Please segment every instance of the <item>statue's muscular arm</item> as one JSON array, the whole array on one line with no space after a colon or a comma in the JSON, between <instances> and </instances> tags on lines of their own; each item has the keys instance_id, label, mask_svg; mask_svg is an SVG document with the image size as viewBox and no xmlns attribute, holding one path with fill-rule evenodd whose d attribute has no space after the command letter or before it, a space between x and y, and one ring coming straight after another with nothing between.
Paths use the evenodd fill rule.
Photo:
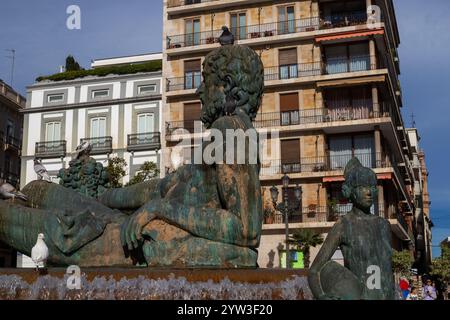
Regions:
<instances>
[{"instance_id":1,"label":"statue's muscular arm","mask_svg":"<svg viewBox=\"0 0 450 320\"><path fill-rule=\"evenodd\" d=\"M217 180L217 191L221 200L222 208L209 207L202 203L186 204L177 198L167 197L152 203L134 216L124 230L123 240L130 248L137 247L143 227L152 219L159 218L184 230L196 236L210 240L243 246L256 247L259 243L259 230L261 226L261 210L258 199L260 199L260 189L257 165L217 164L215 168Z\"/></svg>"}]
</instances>

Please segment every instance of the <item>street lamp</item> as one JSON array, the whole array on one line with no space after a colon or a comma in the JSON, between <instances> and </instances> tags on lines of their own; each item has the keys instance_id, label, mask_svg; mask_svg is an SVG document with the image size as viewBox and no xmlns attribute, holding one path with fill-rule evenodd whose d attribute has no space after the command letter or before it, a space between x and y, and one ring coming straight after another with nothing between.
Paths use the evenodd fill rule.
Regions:
<instances>
[{"instance_id":1,"label":"street lamp","mask_svg":"<svg viewBox=\"0 0 450 320\"><path fill-rule=\"evenodd\" d=\"M286 268L289 269L290 267L290 261L289 238L289 212L298 208L298 205L302 196L302 190L298 183L294 189L294 193L297 203L293 205L289 206L288 200L288 191L290 179L286 173L282 178L283 192L283 203L277 206L277 202L279 193L278 189L274 185L270 190L272 199L275 208L279 210L284 212L285 221L286 243Z\"/></svg>"}]
</instances>

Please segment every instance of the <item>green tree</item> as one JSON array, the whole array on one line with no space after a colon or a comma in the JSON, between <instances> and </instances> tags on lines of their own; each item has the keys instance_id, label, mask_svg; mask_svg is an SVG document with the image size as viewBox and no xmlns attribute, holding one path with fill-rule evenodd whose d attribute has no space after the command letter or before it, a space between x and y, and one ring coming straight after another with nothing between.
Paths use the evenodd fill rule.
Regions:
<instances>
[{"instance_id":1,"label":"green tree","mask_svg":"<svg viewBox=\"0 0 450 320\"><path fill-rule=\"evenodd\" d=\"M66 59L66 63L65 70L68 71L77 71L84 70L74 58L72 55L69 55Z\"/></svg>"},{"instance_id":2,"label":"green tree","mask_svg":"<svg viewBox=\"0 0 450 320\"><path fill-rule=\"evenodd\" d=\"M304 264L305 268L309 268L310 264L310 248L315 247L322 244L324 240L322 236L308 229L301 229L294 231L292 236L289 240L289 244L295 246L298 251L302 251L304 255Z\"/></svg>"},{"instance_id":3,"label":"green tree","mask_svg":"<svg viewBox=\"0 0 450 320\"><path fill-rule=\"evenodd\" d=\"M123 187L123 185L121 181L124 176L126 175L126 171L125 170L127 166L127 162L122 158L118 157L115 157L108 159L108 163L107 170L110 177L111 188L119 188Z\"/></svg>"},{"instance_id":4,"label":"green tree","mask_svg":"<svg viewBox=\"0 0 450 320\"><path fill-rule=\"evenodd\" d=\"M410 276L411 268L414 261L413 257L411 255L410 251L406 250L400 251L393 250L392 261L392 267L394 272L401 275L406 276Z\"/></svg>"},{"instance_id":5,"label":"green tree","mask_svg":"<svg viewBox=\"0 0 450 320\"><path fill-rule=\"evenodd\" d=\"M160 171L156 163L149 161L145 161L141 166L137 174L132 178L128 184L128 185L132 185L136 184L155 178L159 175Z\"/></svg>"},{"instance_id":6,"label":"green tree","mask_svg":"<svg viewBox=\"0 0 450 320\"><path fill-rule=\"evenodd\" d=\"M441 256L433 260L432 265L432 269L430 273L433 277L437 278L438 280L446 285L450 282L450 248L446 246L442 246L441 250L442 250Z\"/></svg>"}]
</instances>

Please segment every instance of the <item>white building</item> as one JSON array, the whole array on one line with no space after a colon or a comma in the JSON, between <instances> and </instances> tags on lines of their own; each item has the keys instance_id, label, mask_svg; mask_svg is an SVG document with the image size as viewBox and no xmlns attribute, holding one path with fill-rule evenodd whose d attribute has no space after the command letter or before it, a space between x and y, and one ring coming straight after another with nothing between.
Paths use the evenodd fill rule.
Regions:
<instances>
[{"instance_id":1,"label":"white building","mask_svg":"<svg viewBox=\"0 0 450 320\"><path fill-rule=\"evenodd\" d=\"M93 146L92 156L106 166L108 157L118 156L124 158L128 164L123 183L127 183L145 161L153 161L163 168L160 160L162 112L161 113L162 77L161 62L163 54L148 54L135 56L95 60L91 66L96 71L100 71L104 68L114 69L115 74L109 74L105 76L88 76L71 80L54 81L46 80L33 84L27 88L27 104L24 110L24 121L21 169L21 188L37 178L33 168L35 158L41 159L53 180L58 183L57 174L61 168L68 167L75 154L75 150L81 141L89 140ZM137 66L142 72L126 71L127 65L131 69ZM18 266L28 266L19 257Z\"/></svg>"}]
</instances>

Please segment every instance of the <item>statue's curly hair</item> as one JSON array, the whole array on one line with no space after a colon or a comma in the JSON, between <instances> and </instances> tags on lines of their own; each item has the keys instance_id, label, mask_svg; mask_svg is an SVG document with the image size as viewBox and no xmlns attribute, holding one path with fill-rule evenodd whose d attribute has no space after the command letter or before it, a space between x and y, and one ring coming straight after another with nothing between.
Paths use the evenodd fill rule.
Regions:
<instances>
[{"instance_id":1,"label":"statue's curly hair","mask_svg":"<svg viewBox=\"0 0 450 320\"><path fill-rule=\"evenodd\" d=\"M217 91L214 96L208 96L207 98L210 104L206 104L203 98L202 120L208 128L215 120L224 115L225 97L228 96L235 100L237 109L243 111L249 116L252 121L255 118L261 104L264 86L264 68L261 60L258 54L252 49L246 46L234 45L229 45L218 48L207 55L203 64L203 78L206 86L211 85L224 88L222 93Z\"/></svg>"}]
</instances>

